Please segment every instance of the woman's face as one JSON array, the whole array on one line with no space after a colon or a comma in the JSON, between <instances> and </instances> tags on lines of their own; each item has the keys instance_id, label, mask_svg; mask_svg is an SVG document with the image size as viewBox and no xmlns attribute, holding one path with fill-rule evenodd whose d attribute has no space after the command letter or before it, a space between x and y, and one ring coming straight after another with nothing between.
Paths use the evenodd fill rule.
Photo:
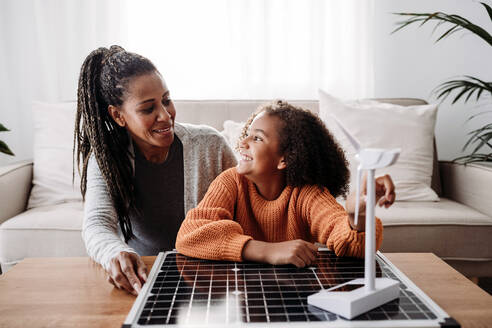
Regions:
<instances>
[{"instance_id":1,"label":"woman's face","mask_svg":"<svg viewBox=\"0 0 492 328\"><path fill-rule=\"evenodd\" d=\"M254 119L248 130L248 135L240 143L239 148L241 157L237 169L238 173L247 177L254 182L268 179L274 175L277 175L285 166L284 156L279 153L279 132L282 124L280 119L262 112Z\"/></svg>"},{"instance_id":2,"label":"woman's face","mask_svg":"<svg viewBox=\"0 0 492 328\"><path fill-rule=\"evenodd\" d=\"M118 108L110 106L109 110L111 115L120 126L126 127L135 142L144 154L151 152L161 152L164 150L166 154L174 139L174 124L176 112L174 105L170 98L170 93L164 81L158 72L153 72L147 74L135 77L128 82L128 87L126 91L126 98L121 106Z\"/></svg>"}]
</instances>

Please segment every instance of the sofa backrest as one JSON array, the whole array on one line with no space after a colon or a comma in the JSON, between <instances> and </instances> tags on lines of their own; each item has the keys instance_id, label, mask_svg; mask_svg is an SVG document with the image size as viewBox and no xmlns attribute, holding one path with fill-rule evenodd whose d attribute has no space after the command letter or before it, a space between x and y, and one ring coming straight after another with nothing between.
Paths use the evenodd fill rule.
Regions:
<instances>
[{"instance_id":1,"label":"sofa backrest","mask_svg":"<svg viewBox=\"0 0 492 328\"><path fill-rule=\"evenodd\" d=\"M219 131L223 130L223 122L227 120L232 120L238 122L245 122L251 114L261 105L270 102L266 100L174 100L176 111L176 121L195 124L205 124L213 127ZM318 113L318 100L294 100L288 102L297 106L305 108Z\"/></svg>"},{"instance_id":2,"label":"sofa backrest","mask_svg":"<svg viewBox=\"0 0 492 328\"><path fill-rule=\"evenodd\" d=\"M270 102L269 100L174 100L177 112L176 121L196 124L205 124L213 127L219 131L223 130L223 122L226 120L232 120L238 122L243 122L261 105ZM405 106L420 105L424 105L428 103L424 100L412 98L376 98L377 101ZM318 100L287 100L293 105L308 109L315 113L319 113L319 107Z\"/></svg>"}]
</instances>

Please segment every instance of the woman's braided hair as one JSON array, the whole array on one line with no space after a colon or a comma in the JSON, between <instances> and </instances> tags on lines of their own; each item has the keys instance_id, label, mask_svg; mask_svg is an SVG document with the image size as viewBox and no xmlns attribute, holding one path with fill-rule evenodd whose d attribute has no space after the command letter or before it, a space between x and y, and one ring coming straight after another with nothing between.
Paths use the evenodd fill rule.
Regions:
<instances>
[{"instance_id":1,"label":"woman's braided hair","mask_svg":"<svg viewBox=\"0 0 492 328\"><path fill-rule=\"evenodd\" d=\"M79 171L82 163L81 178L81 192L84 199L87 189L87 169L89 158L93 154L108 188L111 199L115 208L122 233L127 241L133 236L129 215L130 211L136 209L133 188L133 171L129 149L131 138L125 128L121 127L114 122L108 111L108 105L118 106L122 105L127 95L128 84L132 78L158 71L151 61L139 55L125 51L121 46L111 46L109 49L102 47L91 52L87 57L82 65L79 78L77 100L77 109L74 136L74 162L76 157L77 167Z\"/></svg>"},{"instance_id":2,"label":"woman's braided hair","mask_svg":"<svg viewBox=\"0 0 492 328\"><path fill-rule=\"evenodd\" d=\"M315 115L309 111L292 105L282 100L277 100L272 103L260 106L254 114L249 118L242 131L240 140L246 137L249 128L256 116L263 112L270 116L274 116L280 119L282 125L279 131L279 152L285 156L286 164L286 184L295 187L306 185L316 185L321 188L326 187L334 197L346 196L350 174L347 161L343 151L323 122Z\"/></svg>"}]
</instances>

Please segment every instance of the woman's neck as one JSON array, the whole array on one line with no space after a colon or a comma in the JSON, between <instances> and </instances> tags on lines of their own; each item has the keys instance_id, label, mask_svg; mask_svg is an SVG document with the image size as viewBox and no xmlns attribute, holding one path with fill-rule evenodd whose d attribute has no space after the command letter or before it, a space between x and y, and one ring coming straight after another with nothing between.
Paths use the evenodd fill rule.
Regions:
<instances>
[{"instance_id":1,"label":"woman's neck","mask_svg":"<svg viewBox=\"0 0 492 328\"><path fill-rule=\"evenodd\" d=\"M134 151L139 151L147 161L156 164L160 164L166 161L167 158L169 153L170 147L164 148L157 147L146 144L141 145L137 142L135 142L133 146L137 149Z\"/></svg>"},{"instance_id":2,"label":"woman's neck","mask_svg":"<svg viewBox=\"0 0 492 328\"><path fill-rule=\"evenodd\" d=\"M255 185L259 194L267 200L274 200L278 198L284 189L286 185L285 178L285 174L282 172L278 172L277 174L271 175L265 178L260 178L250 179Z\"/></svg>"}]
</instances>

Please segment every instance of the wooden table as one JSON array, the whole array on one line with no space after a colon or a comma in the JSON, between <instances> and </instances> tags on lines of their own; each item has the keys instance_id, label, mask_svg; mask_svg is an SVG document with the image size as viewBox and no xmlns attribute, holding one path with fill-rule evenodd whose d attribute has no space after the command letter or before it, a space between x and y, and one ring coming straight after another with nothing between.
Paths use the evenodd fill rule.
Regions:
<instances>
[{"instance_id":1,"label":"wooden table","mask_svg":"<svg viewBox=\"0 0 492 328\"><path fill-rule=\"evenodd\" d=\"M88 327L120 327L127 315L134 301L135 297L112 287L106 280L105 274L101 267L88 258L29 258L24 260L8 272L0 276L0 327L60 327L65 326ZM385 253L387 257L418 286L451 316L457 320L464 327L492 327L492 297L437 257L429 253ZM156 257L144 257L143 259L150 269Z\"/></svg>"}]
</instances>

